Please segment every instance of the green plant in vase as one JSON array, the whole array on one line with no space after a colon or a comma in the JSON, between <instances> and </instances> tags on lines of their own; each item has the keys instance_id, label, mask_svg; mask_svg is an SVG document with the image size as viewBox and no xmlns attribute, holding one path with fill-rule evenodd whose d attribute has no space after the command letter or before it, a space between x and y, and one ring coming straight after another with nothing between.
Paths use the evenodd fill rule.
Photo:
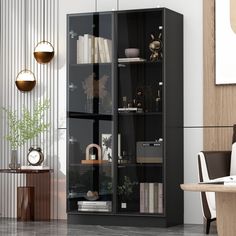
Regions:
<instances>
[{"instance_id":1,"label":"green plant in vase","mask_svg":"<svg viewBox=\"0 0 236 236\"><path fill-rule=\"evenodd\" d=\"M126 209L127 207L127 202L130 202L132 200L135 187L138 185L138 182L133 181L132 183L130 179L128 176L124 176L123 184L118 186L117 188L117 192L121 201L121 208Z\"/></svg>"},{"instance_id":2,"label":"green plant in vase","mask_svg":"<svg viewBox=\"0 0 236 236\"><path fill-rule=\"evenodd\" d=\"M8 127L9 127L8 133L5 137L6 140L10 142L11 150L12 150L11 157L11 163L9 164L9 168L15 169L20 167L17 161L17 148L23 145L28 141L36 137L41 133L47 130L50 124L43 121L44 116L44 112L50 107L50 101L47 99L42 102L36 103L33 108L32 112L27 108L23 107L18 117L17 111L12 111L6 108L3 108L7 118Z\"/></svg>"}]
</instances>

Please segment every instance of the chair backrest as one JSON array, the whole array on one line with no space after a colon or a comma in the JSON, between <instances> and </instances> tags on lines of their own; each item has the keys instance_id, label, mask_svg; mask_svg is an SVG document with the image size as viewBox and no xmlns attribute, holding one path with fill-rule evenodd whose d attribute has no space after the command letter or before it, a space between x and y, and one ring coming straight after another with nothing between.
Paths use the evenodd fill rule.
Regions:
<instances>
[{"instance_id":1,"label":"chair backrest","mask_svg":"<svg viewBox=\"0 0 236 236\"><path fill-rule=\"evenodd\" d=\"M220 178L218 177L228 176L230 172L230 166L231 152L229 151L203 151L198 154L199 181L207 181L211 179ZM206 219L212 219L216 217L215 204L215 194L210 192L208 193L202 192L201 195L203 214Z\"/></svg>"},{"instance_id":2,"label":"chair backrest","mask_svg":"<svg viewBox=\"0 0 236 236\"><path fill-rule=\"evenodd\" d=\"M220 178L221 177L228 176L230 172L230 166L231 152L229 151L203 151L198 154L199 173L200 181L206 181L210 179ZM204 172L205 170L201 163L202 159L200 158L204 157L206 168L207 173ZM201 180L201 176L202 174L202 178ZM203 156L200 155L203 154Z\"/></svg>"}]
</instances>

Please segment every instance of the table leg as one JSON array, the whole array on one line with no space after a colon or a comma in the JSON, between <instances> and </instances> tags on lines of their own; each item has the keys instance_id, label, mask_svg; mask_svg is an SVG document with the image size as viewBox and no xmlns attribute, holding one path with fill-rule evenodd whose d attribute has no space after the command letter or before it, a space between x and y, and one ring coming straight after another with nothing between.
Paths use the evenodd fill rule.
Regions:
<instances>
[{"instance_id":1,"label":"table leg","mask_svg":"<svg viewBox=\"0 0 236 236\"><path fill-rule=\"evenodd\" d=\"M39 220L50 220L50 172L46 173L39 173L33 174L35 173L26 174L26 186L30 186L34 187L35 198L34 211L34 217L36 221Z\"/></svg>"},{"instance_id":2,"label":"table leg","mask_svg":"<svg viewBox=\"0 0 236 236\"><path fill-rule=\"evenodd\" d=\"M217 223L217 227L218 235L221 236L235 236L236 234L236 193L222 192L216 192L216 207Z\"/></svg>"}]
</instances>

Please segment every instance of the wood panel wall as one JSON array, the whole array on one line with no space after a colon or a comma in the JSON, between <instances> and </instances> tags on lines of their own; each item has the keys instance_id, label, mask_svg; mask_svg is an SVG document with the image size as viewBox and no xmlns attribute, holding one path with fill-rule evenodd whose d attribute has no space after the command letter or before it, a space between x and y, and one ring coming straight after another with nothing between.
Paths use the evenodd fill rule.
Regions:
<instances>
[{"instance_id":1,"label":"wood panel wall","mask_svg":"<svg viewBox=\"0 0 236 236\"><path fill-rule=\"evenodd\" d=\"M203 84L204 92L204 100L203 109L204 119L204 126L211 126L208 128L204 128L203 136L204 150L231 150L232 134L232 125L236 123L236 85L215 85L215 15L214 11L215 7L215 0L203 0L203 23L204 21L203 30L203 52L204 74L204 80ZM227 42L222 47L228 47Z\"/></svg>"}]
</instances>

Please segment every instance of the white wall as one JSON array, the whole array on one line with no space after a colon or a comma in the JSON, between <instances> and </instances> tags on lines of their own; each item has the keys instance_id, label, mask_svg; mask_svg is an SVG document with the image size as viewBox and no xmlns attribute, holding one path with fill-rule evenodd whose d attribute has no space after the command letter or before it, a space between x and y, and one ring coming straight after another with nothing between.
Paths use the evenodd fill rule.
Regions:
<instances>
[{"instance_id":1,"label":"white wall","mask_svg":"<svg viewBox=\"0 0 236 236\"><path fill-rule=\"evenodd\" d=\"M43 40L42 33L42 0L38 1L27 1L27 10L25 10L25 0L1 0L0 15L1 15L0 26L0 88L1 100L0 107L16 110L18 115L24 106L32 111L34 102L41 102L45 99L50 99L50 108L45 112L44 123L50 123L50 127L47 132L42 133L39 137L29 141L18 148L18 160L22 166L27 164L27 155L29 147L35 144L41 147L45 157L44 163L54 170L51 176L51 217L57 219L58 217L58 179L60 179L61 174L58 168L58 160L57 156L58 152L57 100L58 71L57 58L57 28L58 1L54 0L47 0L45 6L47 10L45 14L46 18L45 31L45 39L51 42L55 49L55 57L49 64L45 65L37 63L33 56L33 50L37 43ZM25 185L25 177L21 175L1 174L0 179L0 214L4 217L16 217L16 186L21 186ZM35 74L36 80L36 87L30 92L22 93L15 87L15 80L18 73L25 68L29 69ZM7 135L8 131L6 117L1 115L1 121L0 158L0 168L7 168L10 161L10 145L3 137ZM28 59L25 66L24 58ZM25 49L25 41L27 44Z\"/></svg>"},{"instance_id":2,"label":"white wall","mask_svg":"<svg viewBox=\"0 0 236 236\"><path fill-rule=\"evenodd\" d=\"M65 137L66 127L66 60L66 14L71 13L88 12L92 12L96 9L99 11L107 11L118 8L119 10L137 8L150 8L159 6L169 8L184 15L184 123L185 127L190 127L184 129L184 182L197 182L197 154L202 148L202 141L203 133L202 129L197 129L193 127L203 125L203 85L203 65L202 61L203 41L203 34L202 30L203 26L202 15L202 0L188 1L190 0L135 0L137 1L117 0L92 0L60 0L59 11L59 68L59 125L63 136ZM185 223L202 223L202 215L201 211L200 198L198 193L185 193L184 209L184 219ZM60 149L59 158L63 171L65 171L65 151L66 141L61 138L60 145ZM61 186L63 190L66 186Z\"/></svg>"}]
</instances>

